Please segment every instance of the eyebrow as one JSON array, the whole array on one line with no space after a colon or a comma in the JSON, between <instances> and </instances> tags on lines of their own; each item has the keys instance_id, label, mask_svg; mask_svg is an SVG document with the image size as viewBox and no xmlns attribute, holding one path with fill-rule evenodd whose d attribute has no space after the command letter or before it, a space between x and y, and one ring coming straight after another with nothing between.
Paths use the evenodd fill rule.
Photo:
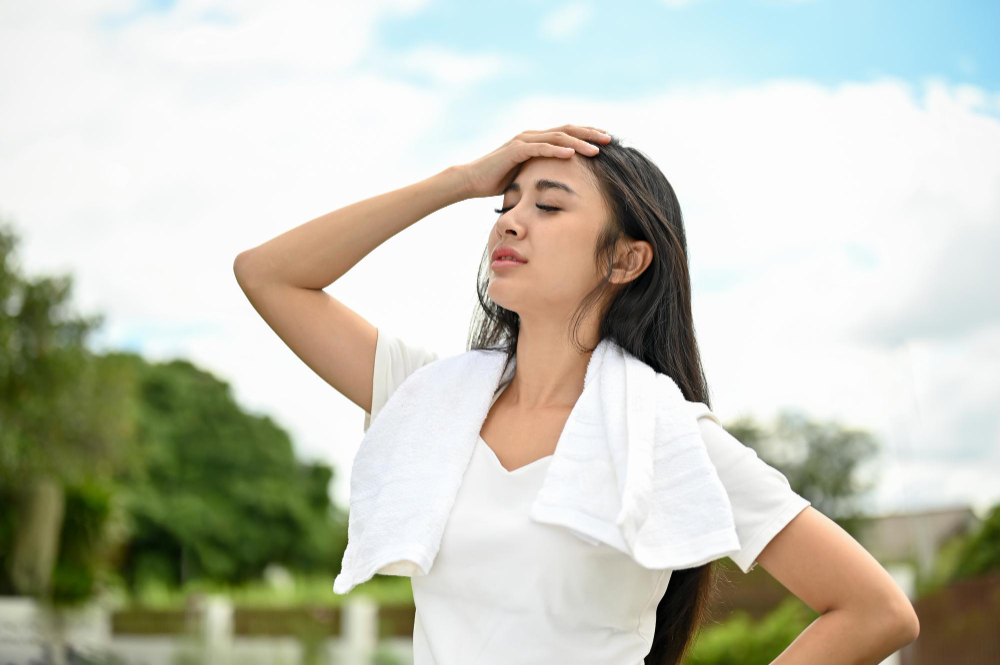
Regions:
<instances>
[{"instance_id":1,"label":"eyebrow","mask_svg":"<svg viewBox=\"0 0 1000 665\"><path fill-rule=\"evenodd\" d=\"M565 191L575 196L579 196L579 194L562 182L545 179L539 179L535 181L535 187L536 191L543 191L549 189L557 189ZM521 192L520 184L516 182L512 182L503 190L502 195L510 191Z\"/></svg>"}]
</instances>

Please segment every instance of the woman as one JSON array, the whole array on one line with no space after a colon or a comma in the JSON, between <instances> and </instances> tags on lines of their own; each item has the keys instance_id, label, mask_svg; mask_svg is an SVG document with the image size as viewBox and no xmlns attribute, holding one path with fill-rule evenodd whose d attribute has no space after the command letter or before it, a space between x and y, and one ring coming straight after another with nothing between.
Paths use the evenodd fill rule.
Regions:
<instances>
[{"instance_id":1,"label":"woman","mask_svg":"<svg viewBox=\"0 0 1000 665\"><path fill-rule=\"evenodd\" d=\"M438 355L380 330L323 291L381 243L438 209L465 199L504 195L486 248L478 284L480 316L473 329L471 349L501 348L517 359L515 375L496 394L452 510L434 566L426 576L411 578L418 613L414 629L415 663L679 663L699 627L713 580L713 563L685 570L649 571L609 548L594 546L526 516L570 412L582 392L587 363L596 344L607 336L677 384L696 415L709 453L730 498L742 551L733 559L745 573L757 563L821 615L775 663L877 663L917 637L918 623L909 601L885 570L848 534L790 489L786 479L723 429L712 412L693 327L685 233L679 204L667 179L643 154L593 127L568 125L544 131L526 131L479 160L447 169L421 182L344 207L308 222L238 256L234 267L239 283L257 311L296 354L331 385L366 411L365 430L400 382ZM433 258L435 241L430 240L418 248Z\"/></svg>"}]
</instances>

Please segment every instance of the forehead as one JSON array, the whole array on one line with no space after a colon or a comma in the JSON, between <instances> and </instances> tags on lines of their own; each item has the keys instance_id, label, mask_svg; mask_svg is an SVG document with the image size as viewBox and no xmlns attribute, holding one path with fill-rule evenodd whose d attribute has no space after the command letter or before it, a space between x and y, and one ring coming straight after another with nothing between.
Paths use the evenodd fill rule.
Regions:
<instances>
[{"instance_id":1,"label":"forehead","mask_svg":"<svg viewBox=\"0 0 1000 665\"><path fill-rule=\"evenodd\" d=\"M586 157L575 155L569 158L534 157L522 163L510 186L505 193L510 192L523 194L528 193L555 192L571 199L590 199L594 193L592 183L586 168L578 161ZM568 191L557 184L563 184L573 192ZM542 190L537 189L539 181L542 181Z\"/></svg>"}]
</instances>

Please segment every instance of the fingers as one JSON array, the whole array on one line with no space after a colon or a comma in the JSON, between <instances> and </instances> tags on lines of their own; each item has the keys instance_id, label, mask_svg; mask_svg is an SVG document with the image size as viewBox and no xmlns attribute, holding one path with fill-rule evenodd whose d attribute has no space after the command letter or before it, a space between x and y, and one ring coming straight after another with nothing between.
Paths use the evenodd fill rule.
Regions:
<instances>
[{"instance_id":1,"label":"fingers","mask_svg":"<svg viewBox=\"0 0 1000 665\"><path fill-rule=\"evenodd\" d=\"M598 133L603 136L601 137L606 137L610 139L610 137L607 132L603 129L590 126L579 126L585 129L591 130ZM573 127L571 124L566 127Z\"/></svg>"},{"instance_id":2,"label":"fingers","mask_svg":"<svg viewBox=\"0 0 1000 665\"><path fill-rule=\"evenodd\" d=\"M558 145L571 147L576 151L585 155L593 156L599 153L599 148L593 143L566 132L556 131L554 132L535 134L530 140L539 141L543 140ZM584 135L588 138L596 140L598 133L594 130L584 130L578 127L574 133Z\"/></svg>"},{"instance_id":3,"label":"fingers","mask_svg":"<svg viewBox=\"0 0 1000 665\"><path fill-rule=\"evenodd\" d=\"M602 129L591 127L587 127L587 129L591 130L591 138L595 138L599 140L611 141L612 139L610 135L606 131Z\"/></svg>"},{"instance_id":4,"label":"fingers","mask_svg":"<svg viewBox=\"0 0 1000 665\"><path fill-rule=\"evenodd\" d=\"M544 157L559 157L566 158L570 157L576 152L574 147L554 145L550 143L530 141L522 144L521 150L525 156L525 160L531 157L541 156Z\"/></svg>"},{"instance_id":5,"label":"fingers","mask_svg":"<svg viewBox=\"0 0 1000 665\"><path fill-rule=\"evenodd\" d=\"M559 129L565 132L580 136L581 138L585 138L611 141L611 138L605 130L591 126L566 125Z\"/></svg>"},{"instance_id":6,"label":"fingers","mask_svg":"<svg viewBox=\"0 0 1000 665\"><path fill-rule=\"evenodd\" d=\"M568 125L563 126L546 130L527 130L520 135L531 135L536 136L540 134L550 134L560 132L584 138L595 139L605 141L610 141L611 137L605 130L595 127L590 126Z\"/></svg>"},{"instance_id":7,"label":"fingers","mask_svg":"<svg viewBox=\"0 0 1000 665\"><path fill-rule=\"evenodd\" d=\"M566 146L583 155L588 155L592 157L601 151L595 144L564 132L537 132L532 134L524 133L518 135L515 140L526 144L535 143L550 143L557 146ZM597 142L600 135L596 130L581 130L575 133L588 132L587 137Z\"/></svg>"}]
</instances>

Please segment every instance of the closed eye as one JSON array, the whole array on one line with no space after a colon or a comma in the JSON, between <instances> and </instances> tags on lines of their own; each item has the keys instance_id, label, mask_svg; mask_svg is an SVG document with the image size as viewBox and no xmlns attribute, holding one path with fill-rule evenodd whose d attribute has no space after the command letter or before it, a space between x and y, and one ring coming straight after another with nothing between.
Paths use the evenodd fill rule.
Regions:
<instances>
[{"instance_id":1,"label":"closed eye","mask_svg":"<svg viewBox=\"0 0 1000 665\"><path fill-rule=\"evenodd\" d=\"M561 208L548 206L544 206L540 204L536 204L536 207L546 212L553 212L561 210ZM510 210L513 206L508 207L499 209L494 209L495 213L502 214Z\"/></svg>"}]
</instances>

